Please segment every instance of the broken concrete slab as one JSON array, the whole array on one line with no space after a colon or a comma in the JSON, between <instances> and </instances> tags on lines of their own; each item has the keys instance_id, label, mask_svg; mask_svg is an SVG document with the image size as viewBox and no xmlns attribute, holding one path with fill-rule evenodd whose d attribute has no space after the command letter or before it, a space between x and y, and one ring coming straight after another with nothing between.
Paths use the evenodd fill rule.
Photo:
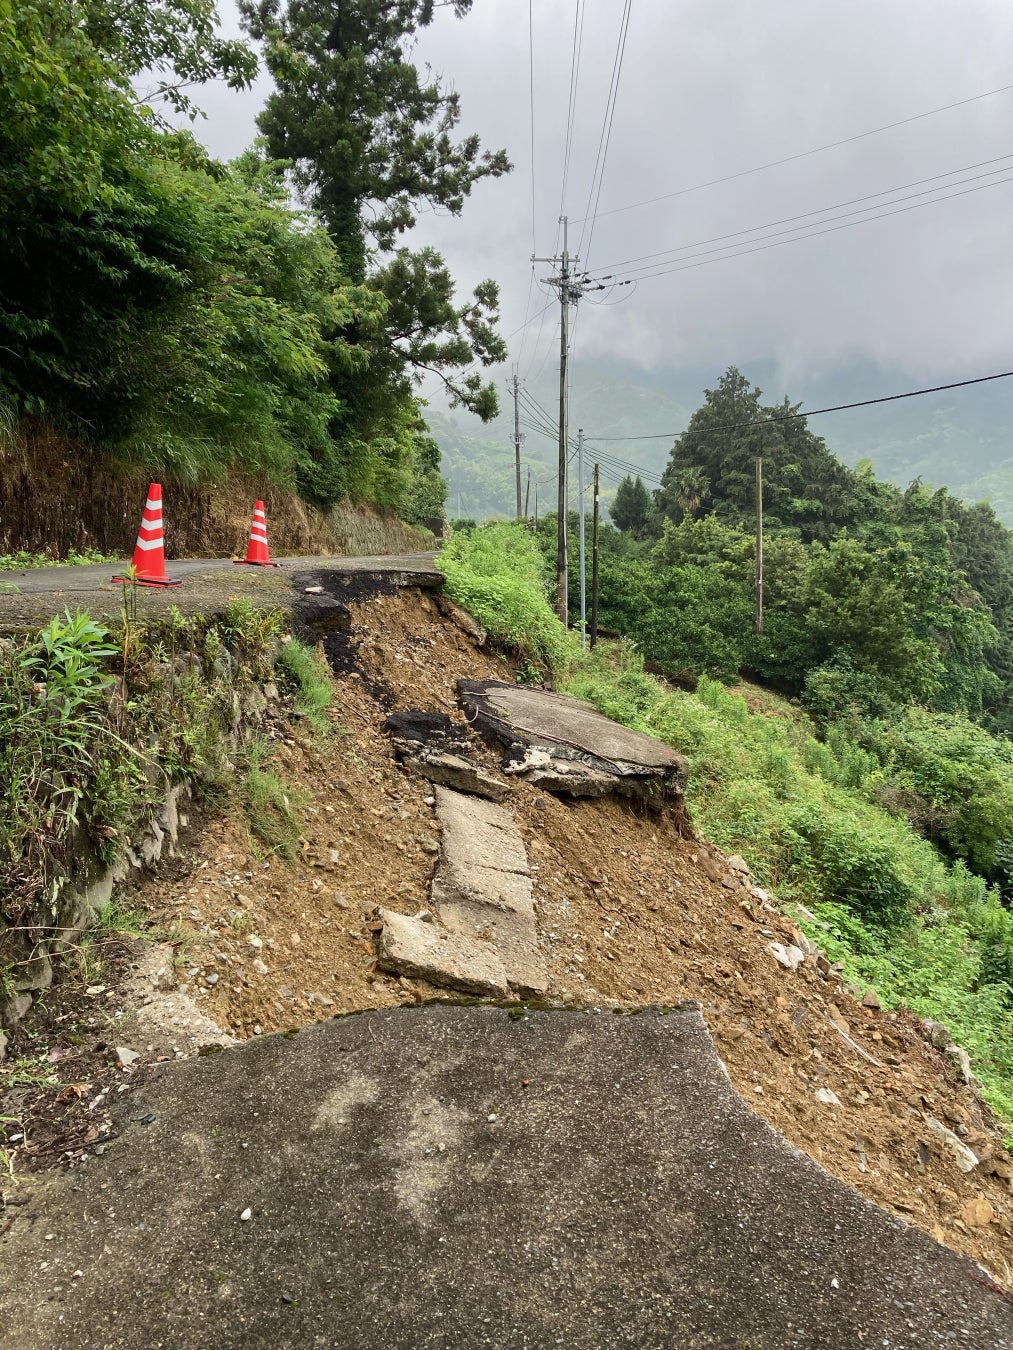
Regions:
<instances>
[{"instance_id":1,"label":"broken concrete slab","mask_svg":"<svg viewBox=\"0 0 1013 1350\"><path fill-rule=\"evenodd\" d=\"M433 783L482 797L497 803L503 801L509 793L508 785L495 778L477 765L459 755L439 752L424 752L417 756L404 758L405 765Z\"/></svg>"},{"instance_id":2,"label":"broken concrete slab","mask_svg":"<svg viewBox=\"0 0 1013 1350\"><path fill-rule=\"evenodd\" d=\"M432 899L447 929L471 939L491 942L505 970L510 987L523 996L541 996L548 988L548 972L538 946L538 935L525 847L510 810L445 788L438 788L436 807L443 828L439 866L432 885Z\"/></svg>"},{"instance_id":3,"label":"broken concrete slab","mask_svg":"<svg viewBox=\"0 0 1013 1350\"><path fill-rule=\"evenodd\" d=\"M589 703L567 696L495 680L477 681L459 680L457 686L462 705L473 724L508 748L508 762L550 790L571 795L601 795L608 790L656 805L681 801L688 777L688 762L660 740L624 727L601 714ZM548 756L547 762L539 757L538 751Z\"/></svg>"},{"instance_id":4,"label":"broken concrete slab","mask_svg":"<svg viewBox=\"0 0 1013 1350\"><path fill-rule=\"evenodd\" d=\"M510 990L523 998L541 998L548 990L548 974L538 946L537 927L533 913L526 914L516 909L501 908L469 897L455 897L434 884L433 897L439 908L440 917L449 930L482 946L491 946L504 970Z\"/></svg>"},{"instance_id":5,"label":"broken concrete slab","mask_svg":"<svg viewBox=\"0 0 1013 1350\"><path fill-rule=\"evenodd\" d=\"M287 1350L340 1346L345 1350L514 1350L537 1346L715 1350L848 1350L860 1346L1013 1348L1009 1305L977 1266L869 1202L785 1142L733 1092L697 1010L624 1016L433 1006L370 1012L323 1022L292 1037L266 1036L213 1057L162 1066L112 1106L116 1136L102 1156L33 1184L0 1240L0 1320L5 1350L136 1350L213 1345L219 1350Z\"/></svg>"},{"instance_id":6,"label":"broken concrete slab","mask_svg":"<svg viewBox=\"0 0 1013 1350\"><path fill-rule=\"evenodd\" d=\"M379 916L383 924L379 945L378 966L401 976L421 978L433 984L477 995L505 999L509 993L506 971L494 947L490 944L420 919L407 917L388 910L379 910Z\"/></svg>"},{"instance_id":7,"label":"broken concrete slab","mask_svg":"<svg viewBox=\"0 0 1013 1350\"><path fill-rule=\"evenodd\" d=\"M499 871L529 874L525 848L511 812L504 807L442 787L436 787L436 812L444 828L444 854L461 867L492 867Z\"/></svg>"},{"instance_id":8,"label":"broken concrete slab","mask_svg":"<svg viewBox=\"0 0 1013 1350\"><path fill-rule=\"evenodd\" d=\"M554 794L573 797L590 798L608 796L617 792L617 778L614 772L594 768L580 760L564 759L542 750L526 747L520 759L510 759L504 770L509 773L523 775L528 782Z\"/></svg>"}]
</instances>

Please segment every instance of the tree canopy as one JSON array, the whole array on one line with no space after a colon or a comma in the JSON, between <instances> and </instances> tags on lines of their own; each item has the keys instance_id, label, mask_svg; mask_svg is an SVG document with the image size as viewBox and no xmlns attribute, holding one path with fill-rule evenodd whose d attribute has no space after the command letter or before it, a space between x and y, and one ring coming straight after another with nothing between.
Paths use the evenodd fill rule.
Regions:
<instances>
[{"instance_id":1,"label":"tree canopy","mask_svg":"<svg viewBox=\"0 0 1013 1350\"><path fill-rule=\"evenodd\" d=\"M247 42L222 38L211 0L82 0L0 0L0 397L15 417L43 418L91 450L195 482L235 467L286 482L323 507L351 494L420 518L437 514L445 489L415 391L422 374L436 372L457 397L485 417L495 411L495 395L478 371L503 357L496 283L486 280L462 305L448 267L434 250L392 249L421 203L459 212L474 182L508 168L504 153L484 154L474 137L451 139L460 117L458 98L420 75L410 58L411 35L434 18L432 4L362 0L244 11L279 85L264 114L265 137L231 165L217 162L188 134L169 126L157 109L168 106L197 117L199 87L214 78L238 88L251 82L258 60ZM292 207L292 176L306 188L306 210ZM306 98L318 109L303 125Z\"/></svg>"},{"instance_id":2,"label":"tree canopy","mask_svg":"<svg viewBox=\"0 0 1013 1350\"><path fill-rule=\"evenodd\" d=\"M246 30L262 44L265 62L277 85L257 120L271 155L290 164L295 185L331 235L347 276L381 291L390 305L390 342L384 360L391 372L438 375L455 405L463 404L487 421L497 410L495 387L467 368L503 361L507 349L493 329L498 309L498 289L492 280L483 280L463 307L453 304L453 284L443 261L431 248L414 253L398 245L422 209L439 209L457 216L476 182L505 174L511 167L505 151L484 151L476 134L454 139L461 117L459 96L435 79L424 79L407 54L413 34L434 22L434 0L239 0ZM470 11L471 0L459 0L451 7L460 19Z\"/></svg>"}]
</instances>

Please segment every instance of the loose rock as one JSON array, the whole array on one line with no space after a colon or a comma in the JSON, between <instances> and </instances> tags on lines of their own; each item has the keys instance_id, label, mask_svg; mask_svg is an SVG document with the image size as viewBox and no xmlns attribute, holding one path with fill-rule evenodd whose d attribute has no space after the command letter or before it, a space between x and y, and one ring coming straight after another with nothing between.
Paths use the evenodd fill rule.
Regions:
<instances>
[{"instance_id":1,"label":"loose rock","mask_svg":"<svg viewBox=\"0 0 1013 1350\"><path fill-rule=\"evenodd\" d=\"M968 1146L955 1134L934 1117L927 1117L925 1123L927 1128L934 1138L950 1152L959 1169L966 1173L973 1171L978 1164L978 1158Z\"/></svg>"}]
</instances>

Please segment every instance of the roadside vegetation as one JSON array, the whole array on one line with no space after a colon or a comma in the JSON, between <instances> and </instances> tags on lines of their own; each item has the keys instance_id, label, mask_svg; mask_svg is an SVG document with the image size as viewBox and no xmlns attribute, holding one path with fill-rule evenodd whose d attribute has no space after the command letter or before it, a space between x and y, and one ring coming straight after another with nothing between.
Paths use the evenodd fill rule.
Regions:
<instances>
[{"instance_id":1,"label":"roadside vegetation","mask_svg":"<svg viewBox=\"0 0 1013 1350\"><path fill-rule=\"evenodd\" d=\"M281 485L324 510L351 498L417 523L439 516L447 490L415 390L424 373L441 378L453 401L487 418L496 413L496 394L480 370L504 359L495 282L486 280L461 299L443 258L433 248L409 249L404 242L420 210L459 214L475 183L510 170L504 151L483 151L476 135L454 136L461 117L458 95L409 59L417 31L435 21L432 3L357 0L349 5L241 2L242 39L223 39L211 0L166 0L155 8L97 0L0 0L0 489L19 494L37 441L57 442L61 459L142 473L187 487L241 477ZM217 161L168 115L199 118L202 87L215 81L237 91L250 87L261 66L273 80L254 145L229 164ZM471 0L460 0L448 22L467 15Z\"/></svg>"},{"instance_id":2,"label":"roadside vegetation","mask_svg":"<svg viewBox=\"0 0 1013 1350\"><path fill-rule=\"evenodd\" d=\"M0 555L0 571L21 571L43 567L67 565L98 564L119 561L114 555L107 555L96 549L87 549L82 551L70 549L63 559L54 559L44 554L22 551L12 554Z\"/></svg>"},{"instance_id":3,"label":"roadside vegetation","mask_svg":"<svg viewBox=\"0 0 1013 1350\"><path fill-rule=\"evenodd\" d=\"M885 1007L901 1005L945 1023L971 1054L987 1100L1005 1121L1013 1125L1013 917L993 876L1009 820L1005 786L1006 742L965 719L958 739L940 735L930 712L910 706L897 723L871 722L867 749L845 724L826 723L782 699L769 698L770 711L751 711L744 696L702 672L692 693L646 671L644 657L629 640L601 642L593 652L582 652L577 635L564 633L548 602L548 579L538 541L524 524L497 524L458 532L449 547L448 590L495 635L527 656L565 691L589 700L614 719L659 737L690 757L688 801L693 818L714 844L743 856L760 884L772 888L780 904L802 903L816 918L802 925L858 986L874 987ZM941 804L932 829L912 818L911 805L893 800L903 784Z\"/></svg>"},{"instance_id":4,"label":"roadside vegetation","mask_svg":"<svg viewBox=\"0 0 1013 1350\"><path fill-rule=\"evenodd\" d=\"M266 743L257 738L247 745L247 729L260 721L267 702L264 689L277 680L287 706L306 719L316 735L326 734L331 686L314 653L285 634L284 614L235 600L218 618L185 618L173 609L165 620L139 620L128 597L121 623L106 626L79 612L55 617L41 633L0 643L0 864L5 882L0 914L0 968L5 960L5 940L25 924L42 929L53 918L61 876L73 877L85 862L107 867L123 855L135 831L163 804L168 787L186 784L196 795L216 799L242 781L252 830L270 847L289 854L298 838L297 804L264 764Z\"/></svg>"}]
</instances>

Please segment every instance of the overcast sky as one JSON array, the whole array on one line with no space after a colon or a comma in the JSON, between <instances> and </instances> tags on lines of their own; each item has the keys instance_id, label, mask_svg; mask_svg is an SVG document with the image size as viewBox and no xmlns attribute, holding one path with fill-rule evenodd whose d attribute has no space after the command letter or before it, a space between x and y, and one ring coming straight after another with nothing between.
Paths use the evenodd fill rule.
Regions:
<instances>
[{"instance_id":1,"label":"overcast sky","mask_svg":"<svg viewBox=\"0 0 1013 1350\"><path fill-rule=\"evenodd\" d=\"M634 0L599 208L589 250L586 225L571 224L570 241L593 270L685 244L698 256L714 239L1009 155L1009 174L997 164L942 180L954 192L995 180L957 181L992 171L1013 179L1013 90L769 170L630 210L617 209L792 155L1013 83L1013 5L1003 0ZM1008 368L1013 351L1012 181L872 223L647 280L581 305L575 337L576 359L618 357L655 371L774 358L803 397L805 376L856 356L871 358L919 377L958 377ZM462 94L462 132L478 131L488 148L506 147L516 168L508 178L479 185L460 219L422 217L413 242L438 245L464 287L489 274L502 285L503 333L510 333L552 298L530 287L532 241L532 164L530 155L528 5L524 0L475 0L473 14L459 22L448 7L420 39L417 53ZM558 229L575 0L534 0L535 243L539 254L552 252ZM574 219L585 216L618 36L623 0L586 0L566 211ZM270 84L263 80L249 96L211 88L202 97L209 119L194 128L217 155L237 154L255 134L254 115ZM557 306L511 340L512 355L529 375L552 345Z\"/></svg>"}]
</instances>

